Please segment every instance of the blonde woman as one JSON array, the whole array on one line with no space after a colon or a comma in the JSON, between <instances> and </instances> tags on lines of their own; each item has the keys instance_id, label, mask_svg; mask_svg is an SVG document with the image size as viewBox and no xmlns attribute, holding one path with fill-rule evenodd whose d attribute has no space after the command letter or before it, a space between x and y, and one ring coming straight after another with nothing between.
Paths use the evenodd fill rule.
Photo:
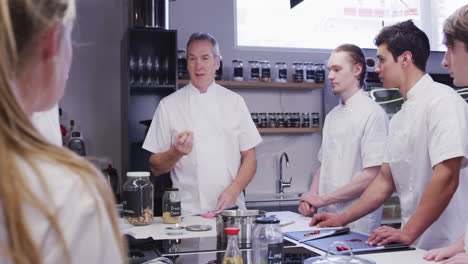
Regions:
<instances>
[{"instance_id":1,"label":"blonde woman","mask_svg":"<svg viewBox=\"0 0 468 264\"><path fill-rule=\"evenodd\" d=\"M105 181L91 165L79 157L68 151L48 143L34 128L30 120L33 112L48 110L56 104L63 93L72 58L71 37L75 8L74 0L6 0L0 2L0 182L0 263L33 264L70 263L123 263L125 259L125 250L118 229L114 203L111 192Z\"/></svg>"}]
</instances>

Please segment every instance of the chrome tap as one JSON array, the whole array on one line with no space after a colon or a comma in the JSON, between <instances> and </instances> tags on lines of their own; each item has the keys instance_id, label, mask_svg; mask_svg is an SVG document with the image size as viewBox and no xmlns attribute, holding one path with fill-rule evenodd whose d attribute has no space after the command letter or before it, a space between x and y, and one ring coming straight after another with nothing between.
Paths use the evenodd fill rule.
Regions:
<instances>
[{"instance_id":1,"label":"chrome tap","mask_svg":"<svg viewBox=\"0 0 468 264\"><path fill-rule=\"evenodd\" d=\"M283 157L285 157L286 161L286 166L289 167L289 160L288 156L286 152L283 152L280 157L279 164L279 193L282 194L284 193L284 188L289 187L291 186L292 178L292 176L287 182L283 181L283 165L282 167L283 161Z\"/></svg>"}]
</instances>

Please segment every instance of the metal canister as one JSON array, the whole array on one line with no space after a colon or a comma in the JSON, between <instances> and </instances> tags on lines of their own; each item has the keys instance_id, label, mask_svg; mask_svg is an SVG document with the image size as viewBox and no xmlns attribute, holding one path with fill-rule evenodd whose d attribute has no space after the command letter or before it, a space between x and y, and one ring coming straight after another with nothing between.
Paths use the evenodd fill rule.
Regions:
<instances>
[{"instance_id":1,"label":"metal canister","mask_svg":"<svg viewBox=\"0 0 468 264\"><path fill-rule=\"evenodd\" d=\"M233 227L240 228L240 231L238 235L238 244L251 244L252 240L252 232L255 225L255 221L257 217L264 217L266 214L266 212L261 210L226 210L218 215L216 224L217 230L218 242L225 243L227 242L227 237L224 231L224 228L229 227Z\"/></svg>"}]
</instances>

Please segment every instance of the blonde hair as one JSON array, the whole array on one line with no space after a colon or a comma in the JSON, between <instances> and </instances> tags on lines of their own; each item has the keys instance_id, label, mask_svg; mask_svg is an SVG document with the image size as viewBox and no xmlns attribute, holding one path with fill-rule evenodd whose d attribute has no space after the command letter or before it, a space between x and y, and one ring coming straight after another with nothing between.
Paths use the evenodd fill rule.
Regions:
<instances>
[{"instance_id":1,"label":"blonde hair","mask_svg":"<svg viewBox=\"0 0 468 264\"><path fill-rule=\"evenodd\" d=\"M20 164L20 160L24 161L33 170L47 195L47 202L52 201L52 195L44 176L38 165L40 161L47 161L68 168L79 177L97 202L102 200L105 207L106 214L100 216L110 218L113 232L118 243L123 260L126 256L126 251L118 227L114 200L112 192L104 179L92 165L71 152L48 143L34 128L28 116L22 109L13 91L13 84L24 63L27 63L27 52L35 47L34 42L40 34L49 30L56 22L71 23L75 15L75 5L74 0L5 0L0 2L0 152L0 202L3 209L5 228L8 232L6 245L0 244L1 253L7 257L13 263L20 264L43 263L40 250L32 238L32 232L24 216L24 210L27 205L37 210L48 220L68 261L71 262L70 249L66 245L63 232L49 204L36 194L28 183Z\"/></svg>"},{"instance_id":2,"label":"blonde hair","mask_svg":"<svg viewBox=\"0 0 468 264\"><path fill-rule=\"evenodd\" d=\"M468 5L465 5L455 11L452 15L445 20L443 28L444 38L444 43L448 46L453 46L454 40L458 40L464 43L465 49L468 52Z\"/></svg>"}]
</instances>

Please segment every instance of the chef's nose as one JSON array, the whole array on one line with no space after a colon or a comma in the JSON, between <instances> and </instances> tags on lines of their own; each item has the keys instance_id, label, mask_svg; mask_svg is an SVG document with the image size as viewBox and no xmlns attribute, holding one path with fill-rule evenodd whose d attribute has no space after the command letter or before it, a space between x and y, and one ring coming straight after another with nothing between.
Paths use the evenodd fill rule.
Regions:
<instances>
[{"instance_id":1,"label":"chef's nose","mask_svg":"<svg viewBox=\"0 0 468 264\"><path fill-rule=\"evenodd\" d=\"M447 51L444 55L444 56L441 63L442 65L442 67L447 68L448 68L449 64L448 66L447 53Z\"/></svg>"}]
</instances>

